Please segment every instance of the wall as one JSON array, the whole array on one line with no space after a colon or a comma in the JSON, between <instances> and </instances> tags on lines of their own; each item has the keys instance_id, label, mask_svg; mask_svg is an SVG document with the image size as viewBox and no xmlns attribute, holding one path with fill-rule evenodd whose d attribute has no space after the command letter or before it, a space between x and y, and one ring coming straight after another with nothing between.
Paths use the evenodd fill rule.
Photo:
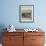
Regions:
<instances>
[{"instance_id":1,"label":"wall","mask_svg":"<svg viewBox=\"0 0 46 46\"><path fill-rule=\"evenodd\" d=\"M45 3L46 5L46 0L0 0L0 32L3 26L3 29L5 27L9 25L9 24L13 24L15 27L16 28L21 28L19 29L28 28L33 28L38 27L42 28L46 33L46 7ZM34 22L32 23L20 23L19 20L19 5L34 5Z\"/></svg>"},{"instance_id":2,"label":"wall","mask_svg":"<svg viewBox=\"0 0 46 46\"><path fill-rule=\"evenodd\" d=\"M39 0L20 0L22 1L18 0L0 0L1 7L0 5L1 9L0 20L0 26L2 24L6 26L10 24L12 24L17 28L27 28L31 27L29 28L34 27L39 27L39 25L42 27L46 28L46 20L45 22L46 18L46 4L45 6L46 2L46 1L41 0L43 1ZM34 5L34 23L20 23L19 20L19 5Z\"/></svg>"}]
</instances>

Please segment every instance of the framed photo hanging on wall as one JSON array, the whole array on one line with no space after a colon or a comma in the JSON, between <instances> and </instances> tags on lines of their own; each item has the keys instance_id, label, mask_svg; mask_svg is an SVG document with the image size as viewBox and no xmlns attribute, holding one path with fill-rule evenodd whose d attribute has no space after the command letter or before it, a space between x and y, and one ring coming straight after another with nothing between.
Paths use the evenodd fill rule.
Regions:
<instances>
[{"instance_id":1,"label":"framed photo hanging on wall","mask_svg":"<svg viewBox=\"0 0 46 46\"><path fill-rule=\"evenodd\" d=\"M22 22L26 22L24 23L30 22L34 22L34 5L20 5L19 8L19 21Z\"/></svg>"}]
</instances>

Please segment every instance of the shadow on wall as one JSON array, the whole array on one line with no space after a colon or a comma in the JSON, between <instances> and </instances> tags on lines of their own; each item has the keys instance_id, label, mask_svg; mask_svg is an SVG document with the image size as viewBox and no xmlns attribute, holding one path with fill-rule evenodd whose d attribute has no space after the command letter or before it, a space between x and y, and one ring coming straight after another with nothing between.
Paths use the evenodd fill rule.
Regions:
<instances>
[{"instance_id":1,"label":"shadow on wall","mask_svg":"<svg viewBox=\"0 0 46 46\"><path fill-rule=\"evenodd\" d=\"M2 38L3 34L1 34L7 30L4 31L5 25L4 24L0 24L0 43L2 43Z\"/></svg>"}]
</instances>

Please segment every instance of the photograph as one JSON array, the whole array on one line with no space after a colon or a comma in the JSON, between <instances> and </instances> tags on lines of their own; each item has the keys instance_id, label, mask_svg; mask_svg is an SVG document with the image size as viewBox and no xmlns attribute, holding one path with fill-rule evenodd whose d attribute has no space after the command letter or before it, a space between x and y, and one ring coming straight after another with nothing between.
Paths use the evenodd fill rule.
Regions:
<instances>
[{"instance_id":1,"label":"photograph","mask_svg":"<svg viewBox=\"0 0 46 46\"><path fill-rule=\"evenodd\" d=\"M34 22L34 5L20 5L19 9L19 13L20 15L19 14L20 22Z\"/></svg>"}]
</instances>

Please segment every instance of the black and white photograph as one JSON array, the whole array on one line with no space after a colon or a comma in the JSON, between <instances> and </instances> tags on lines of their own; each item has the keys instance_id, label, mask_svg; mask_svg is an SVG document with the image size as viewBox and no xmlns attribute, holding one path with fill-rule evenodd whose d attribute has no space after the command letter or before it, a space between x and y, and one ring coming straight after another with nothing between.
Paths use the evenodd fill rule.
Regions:
<instances>
[{"instance_id":1,"label":"black and white photograph","mask_svg":"<svg viewBox=\"0 0 46 46\"><path fill-rule=\"evenodd\" d=\"M20 13L19 19L20 17L20 22L33 22L34 20L34 5L20 5L19 10L20 8L20 12L19 15Z\"/></svg>"}]
</instances>

